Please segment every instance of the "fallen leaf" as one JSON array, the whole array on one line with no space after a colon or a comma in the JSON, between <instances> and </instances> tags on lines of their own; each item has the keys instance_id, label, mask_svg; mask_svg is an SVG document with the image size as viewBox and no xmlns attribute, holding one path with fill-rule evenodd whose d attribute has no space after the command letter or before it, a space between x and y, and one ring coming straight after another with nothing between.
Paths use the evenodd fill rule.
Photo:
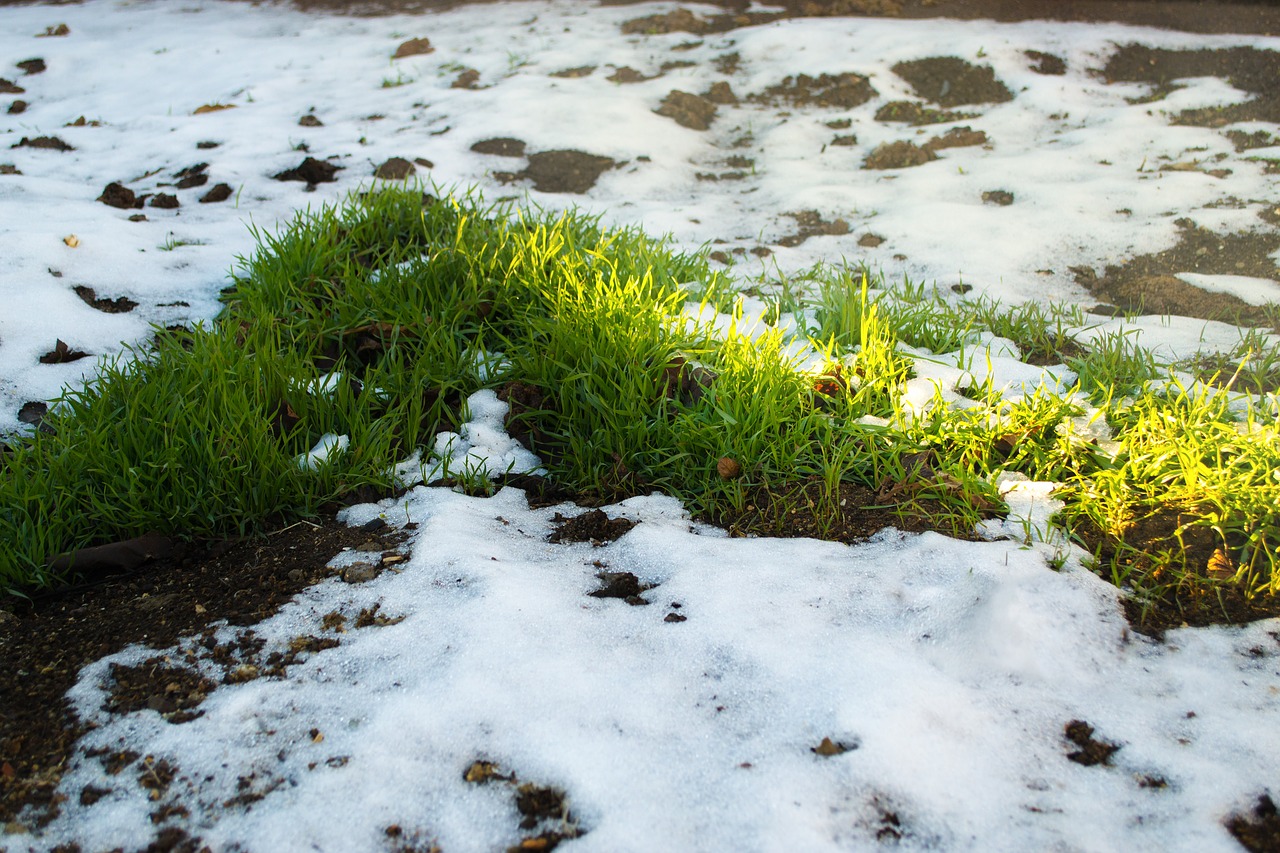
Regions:
<instances>
[{"instance_id":1,"label":"fallen leaf","mask_svg":"<svg viewBox=\"0 0 1280 853\"><path fill-rule=\"evenodd\" d=\"M199 115L235 108L234 104L224 104L214 103L202 105L193 111L193 115Z\"/></svg>"},{"instance_id":2,"label":"fallen leaf","mask_svg":"<svg viewBox=\"0 0 1280 853\"><path fill-rule=\"evenodd\" d=\"M64 244L71 248L76 248L80 243L79 239L76 235L72 234L63 238Z\"/></svg>"},{"instance_id":3,"label":"fallen leaf","mask_svg":"<svg viewBox=\"0 0 1280 853\"><path fill-rule=\"evenodd\" d=\"M1207 562L1207 573L1209 577L1220 580L1228 580L1234 578L1236 573L1236 568L1232 560L1221 548L1217 548Z\"/></svg>"}]
</instances>

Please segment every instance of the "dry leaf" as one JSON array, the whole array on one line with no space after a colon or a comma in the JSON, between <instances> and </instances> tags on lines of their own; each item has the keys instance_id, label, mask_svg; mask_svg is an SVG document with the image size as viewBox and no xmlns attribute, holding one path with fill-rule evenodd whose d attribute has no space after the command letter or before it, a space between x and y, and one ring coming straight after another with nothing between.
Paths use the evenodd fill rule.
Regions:
<instances>
[{"instance_id":1,"label":"dry leaf","mask_svg":"<svg viewBox=\"0 0 1280 853\"><path fill-rule=\"evenodd\" d=\"M1236 568L1232 560L1221 548L1217 548L1208 560L1206 568L1208 577L1220 580L1228 580L1234 578L1236 573Z\"/></svg>"},{"instance_id":2,"label":"dry leaf","mask_svg":"<svg viewBox=\"0 0 1280 853\"><path fill-rule=\"evenodd\" d=\"M724 479L733 479L737 477L743 472L740 463L730 457L725 456L720 458L717 463L716 469L720 477Z\"/></svg>"},{"instance_id":3,"label":"dry leaf","mask_svg":"<svg viewBox=\"0 0 1280 853\"><path fill-rule=\"evenodd\" d=\"M235 108L234 104L222 104L214 103L212 104L206 104L199 107L194 110L193 115L198 115L215 112L223 110Z\"/></svg>"},{"instance_id":4,"label":"dry leaf","mask_svg":"<svg viewBox=\"0 0 1280 853\"><path fill-rule=\"evenodd\" d=\"M79 239L76 235L72 234L62 238L65 245L71 248L76 248L80 243Z\"/></svg>"}]
</instances>

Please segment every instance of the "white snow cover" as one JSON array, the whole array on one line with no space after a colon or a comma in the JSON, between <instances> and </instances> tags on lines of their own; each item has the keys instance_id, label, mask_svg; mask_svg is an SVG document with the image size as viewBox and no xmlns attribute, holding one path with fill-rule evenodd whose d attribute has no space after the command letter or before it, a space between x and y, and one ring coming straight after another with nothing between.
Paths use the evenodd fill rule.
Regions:
<instances>
[{"instance_id":1,"label":"white snow cover","mask_svg":"<svg viewBox=\"0 0 1280 853\"><path fill-rule=\"evenodd\" d=\"M1280 792L1280 623L1172 631L1162 644L1128 632L1115 592L1048 531L1049 485L1008 478L998 483L1012 511L978 542L886 531L864 545L725 537L659 494L604 508L640 523L613 544L550 544L554 516L583 512L572 504L531 511L517 488L484 499L420 485L398 500L348 509L345 521L412 525L407 558L365 583L321 582L254 630L273 652L306 635L337 638L341 645L305 656L287 675L217 687L189 723L169 723L153 710L113 716L101 709L111 664L192 653L215 681L223 674L190 639L171 651L134 647L87 666L70 699L93 722L64 780L62 814L38 836L5 827L0 850L137 849L154 837L157 804L189 809L166 819L217 851L392 850L387 826L449 852L502 850L523 838L511 783L462 780L473 760L565 792L582 835L561 850L867 850L1238 850L1222 820ZM0 178L0 431L16 427L16 409L92 372L92 361L37 365L56 338L99 356L145 336L148 324L210 319L234 256L253 250L247 221L269 229L303 205L339 199L390 155L431 160L419 173L444 185L476 183L501 196L491 172L519 170L522 161L471 153L474 141L516 135L534 151L574 148L624 161L583 197L529 193L544 206L581 205L619 223L640 223L691 248L718 238L747 248L793 232L785 212L812 209L848 220L852 233L777 249L768 262L790 269L846 257L945 286L962 281L1005 300L1084 299L1066 270L1171 246L1177 218L1193 212L1215 227L1251 228L1258 204L1277 204L1277 190L1215 130L1171 126L1161 112L1238 98L1222 81L1196 80L1157 109L1126 103L1146 87L1103 84L1089 74L1119 44L1280 47L1278 38L1196 36L1108 25L835 19L789 21L712 36L621 36L620 21L673 7L504 2L418 17L336 18L239 3L88 2L76 6L0 7L0 62L43 57L47 72L15 77L31 106L21 115L0 114L0 159L22 172ZM938 54L991 64L1017 97L964 122L989 134L991 149L948 149L936 163L888 174L857 168L871 147L911 132L871 120L877 105L909 94L891 64ZM869 73L881 97L852 111L725 106L710 132L694 132L652 113L669 90L702 91L723 78L742 96L796 73ZM470 422L395 470L410 483L449 471L534 471L540 462L502 431L503 404L484 391L469 400ZM968 378L1015 395L1072 381L1063 368L1026 368L1006 341L989 337L953 354L917 353L919 405ZM216 205L195 202L204 189L178 190L179 210L119 211L94 201L111 180L150 192L199 161L236 195ZM1201 342L1229 347L1239 331L1226 325L1152 316L1141 334L1176 355ZM177 768L166 795L154 802L133 771L112 777L85 750L132 750ZM311 194L269 176L301 161L300 145L347 168ZM1118 748L1107 767L1074 764L1064 727L1079 719ZM756 172L743 182L701 182L749 131ZM592 596L600 571L635 573L648 606ZM1139 166L1196 157L1226 154L1227 178ZM138 301L134 313L103 315L75 297L73 284ZM674 58L698 63L628 87L604 79L619 65L653 74ZM1068 75L1048 78L1028 71L1028 48L1064 57ZM411 36L429 36L436 52L392 62L394 47ZM77 150L7 149L20 138L56 134ZM1265 299L1275 283L1214 280L1203 284ZM848 117L857 147L831 147L825 122ZM479 70L481 90L449 88L462 65ZM732 78L714 73L711 59L735 51L742 61ZM982 190L1013 191L1014 206L981 205ZM357 613L377 605L387 624L354 628ZM550 73L594 63L593 75L569 80ZM91 806L78 799L86 784L111 790ZM1077 431L1106 442L1105 426L1083 419ZM1242 208L1203 208L1229 196L1253 200ZM347 551L333 562L346 567L371 557ZM856 244L868 232L887 238L874 250ZM343 634L324 624L334 611L347 617ZM32 38L63 21L70 36ZM819 756L824 737L848 751ZM102 126L63 127L81 115ZM203 104L236 107L193 116Z\"/></svg>"}]
</instances>

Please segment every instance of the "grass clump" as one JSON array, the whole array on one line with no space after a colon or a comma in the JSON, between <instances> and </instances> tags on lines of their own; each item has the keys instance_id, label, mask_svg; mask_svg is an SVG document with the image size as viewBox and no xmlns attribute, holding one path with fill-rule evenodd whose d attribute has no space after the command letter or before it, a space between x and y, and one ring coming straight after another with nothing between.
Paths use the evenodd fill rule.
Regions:
<instances>
[{"instance_id":1,"label":"grass clump","mask_svg":"<svg viewBox=\"0 0 1280 853\"><path fill-rule=\"evenodd\" d=\"M658 489L681 497L694 513L743 532L787 532L847 539L868 535L886 522L966 536L1004 508L997 484L1014 475L1062 484L1060 523L1095 555L1098 571L1148 601L1233 590L1246 599L1280 591L1280 448L1273 407L1237 392L1264 390L1277 358L1262 336L1248 338L1231 358L1235 391L1186 384L1121 333L1102 337L1086 348L1074 339L1085 318L1075 309L944 298L908 281L894 288L856 268L822 267L779 283L763 300L749 297L709 270L703 256L682 254L634 229L604 230L592 217L486 205L479 197L436 198L415 189L386 188L304 216L279 233L256 232L260 249L237 268L223 314L207 327L157 334L153 347L102 367L101 378L59 400L42 430L18 442L0 466L0 579L11 592L58 585L74 576L49 569L52 555L154 531L187 537L250 533L339 501L392 490L392 466L463 422L468 395L491 387L512 404L507 426L537 452L560 487L604 501ZM323 437L347 436L345 450L312 467L298 462ZM1015 365L1023 379L1002 379Z\"/></svg>"}]
</instances>

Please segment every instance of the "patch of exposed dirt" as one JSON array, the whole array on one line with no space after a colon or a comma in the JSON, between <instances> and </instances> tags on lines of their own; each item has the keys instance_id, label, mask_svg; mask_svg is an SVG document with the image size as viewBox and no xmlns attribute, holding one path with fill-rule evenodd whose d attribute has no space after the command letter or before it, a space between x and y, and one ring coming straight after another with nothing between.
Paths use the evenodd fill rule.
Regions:
<instances>
[{"instance_id":1,"label":"patch of exposed dirt","mask_svg":"<svg viewBox=\"0 0 1280 853\"><path fill-rule=\"evenodd\" d=\"M609 169L616 168L619 164L611 159L574 150L557 150L530 154L526 168L519 172L495 172L493 178L506 183L522 180L531 180L535 189L542 192L580 194L585 193L593 187L601 174Z\"/></svg>"},{"instance_id":2,"label":"patch of exposed dirt","mask_svg":"<svg viewBox=\"0 0 1280 853\"><path fill-rule=\"evenodd\" d=\"M553 518L556 528L548 538L548 542L559 543L590 542L594 545L599 546L617 540L632 529L637 523L623 517L611 518L601 509L595 509L572 517L566 517L557 512Z\"/></svg>"},{"instance_id":3,"label":"patch of exposed dirt","mask_svg":"<svg viewBox=\"0 0 1280 853\"><path fill-rule=\"evenodd\" d=\"M180 543L167 555L128 573L102 576L92 582L28 600L10 598L0 602L0 640L6 652L0 658L0 768L0 824L22 819L29 826L41 825L57 813L62 797L55 789L70 759L73 746L86 729L64 698L83 666L136 642L162 649L223 619L234 625L249 625L265 619L301 590L331 573L324 565L344 547L356 547L370 538L370 534L330 520L317 527L302 523L262 538L206 543ZM192 713L209 684L178 662L155 662L117 669L110 701L123 709L155 706L162 714ZM139 758L135 754L117 770Z\"/></svg>"},{"instance_id":4,"label":"patch of exposed dirt","mask_svg":"<svg viewBox=\"0 0 1280 853\"><path fill-rule=\"evenodd\" d=\"M938 159L931 149L917 145L913 142L905 140L883 143L871 151L864 161L862 168L870 170L884 170L914 167Z\"/></svg>"},{"instance_id":5,"label":"patch of exposed dirt","mask_svg":"<svg viewBox=\"0 0 1280 853\"><path fill-rule=\"evenodd\" d=\"M874 118L879 122L902 122L914 126L943 123L974 118L978 115L971 113L932 109L916 102L906 101L894 101L885 104L876 111Z\"/></svg>"},{"instance_id":6,"label":"patch of exposed dirt","mask_svg":"<svg viewBox=\"0 0 1280 853\"><path fill-rule=\"evenodd\" d=\"M1280 52L1244 47L1195 50L1168 50L1132 44L1122 47L1110 58L1101 73L1105 82L1140 82L1153 84L1156 96L1176 90L1173 80L1209 76L1224 79L1237 89L1250 93L1253 97L1245 103L1182 111L1172 119L1177 124L1216 127L1243 121L1280 122L1280 92L1275 84L1280 77Z\"/></svg>"},{"instance_id":7,"label":"patch of exposed dirt","mask_svg":"<svg viewBox=\"0 0 1280 853\"><path fill-rule=\"evenodd\" d=\"M479 141L470 146L471 151L482 154L509 157L525 157L526 142L518 139L507 137L499 137Z\"/></svg>"},{"instance_id":8,"label":"patch of exposed dirt","mask_svg":"<svg viewBox=\"0 0 1280 853\"><path fill-rule=\"evenodd\" d=\"M693 130L708 131L717 114L716 104L704 97L679 90L672 90L664 99L661 105L655 112L659 115L671 118L680 125Z\"/></svg>"},{"instance_id":9,"label":"patch of exposed dirt","mask_svg":"<svg viewBox=\"0 0 1280 853\"><path fill-rule=\"evenodd\" d=\"M97 296L95 289L84 285L76 285L73 289L76 294L83 302L96 310L109 314L128 313L135 309L139 303L123 296L112 299Z\"/></svg>"},{"instance_id":10,"label":"patch of exposed dirt","mask_svg":"<svg viewBox=\"0 0 1280 853\"><path fill-rule=\"evenodd\" d=\"M1280 234L1265 231L1223 235L1204 229L1187 219L1176 221L1180 231L1178 244L1165 251L1133 258L1120 265L1108 265L1101 276L1087 267L1072 268L1075 281L1105 303L1122 311L1143 314L1169 314L1253 325L1266 324L1268 320L1265 311L1230 294L1204 291L1175 277L1179 273L1237 275L1280 280L1280 269L1269 255L1280 249Z\"/></svg>"},{"instance_id":11,"label":"patch of exposed dirt","mask_svg":"<svg viewBox=\"0 0 1280 853\"><path fill-rule=\"evenodd\" d=\"M336 182L336 172L343 168L327 161L314 158L308 156L296 167L282 171L272 176L275 181L293 181L304 182L310 190L320 183Z\"/></svg>"},{"instance_id":12,"label":"patch of exposed dirt","mask_svg":"<svg viewBox=\"0 0 1280 853\"><path fill-rule=\"evenodd\" d=\"M1122 746L1094 737L1095 728L1083 720L1073 720L1064 725L1064 738L1077 748L1067 753L1066 757L1073 762L1086 766L1109 765L1111 757Z\"/></svg>"},{"instance_id":13,"label":"patch of exposed dirt","mask_svg":"<svg viewBox=\"0 0 1280 853\"><path fill-rule=\"evenodd\" d=\"M716 15L709 17L702 17L686 9L677 9L668 13L651 15L629 20L623 23L621 29L624 34L639 35L658 35L676 32L685 32L697 35L705 35L725 32L741 27L758 25L775 20L783 16L777 13L749 13Z\"/></svg>"},{"instance_id":14,"label":"patch of exposed dirt","mask_svg":"<svg viewBox=\"0 0 1280 853\"><path fill-rule=\"evenodd\" d=\"M848 72L836 75L824 74L814 77L804 74L786 77L782 82L748 98L752 102L774 105L806 106L851 109L861 105L876 97L878 93L864 76Z\"/></svg>"},{"instance_id":15,"label":"patch of exposed dirt","mask_svg":"<svg viewBox=\"0 0 1280 853\"><path fill-rule=\"evenodd\" d=\"M778 245L785 247L794 247L801 244L811 237L818 236L841 236L849 233L850 228L845 220L838 218L830 222L825 221L817 210L808 210L783 214L795 220L799 230L797 234L784 237L778 241Z\"/></svg>"},{"instance_id":16,"label":"patch of exposed dirt","mask_svg":"<svg viewBox=\"0 0 1280 853\"><path fill-rule=\"evenodd\" d=\"M1023 53L1033 64L1030 69L1036 73L1043 75L1065 75L1067 68L1067 63L1059 56L1034 50L1028 50Z\"/></svg>"},{"instance_id":17,"label":"patch of exposed dirt","mask_svg":"<svg viewBox=\"0 0 1280 853\"><path fill-rule=\"evenodd\" d=\"M1244 848L1252 853L1273 853L1280 850L1280 812L1269 794L1264 793L1259 796L1250 813L1231 815L1226 822L1227 829Z\"/></svg>"},{"instance_id":18,"label":"patch of exposed dirt","mask_svg":"<svg viewBox=\"0 0 1280 853\"><path fill-rule=\"evenodd\" d=\"M896 63L891 70L913 87L917 96L946 108L965 105L1008 102L1014 95L995 76L991 66L976 66L956 57L931 57L925 59Z\"/></svg>"}]
</instances>

